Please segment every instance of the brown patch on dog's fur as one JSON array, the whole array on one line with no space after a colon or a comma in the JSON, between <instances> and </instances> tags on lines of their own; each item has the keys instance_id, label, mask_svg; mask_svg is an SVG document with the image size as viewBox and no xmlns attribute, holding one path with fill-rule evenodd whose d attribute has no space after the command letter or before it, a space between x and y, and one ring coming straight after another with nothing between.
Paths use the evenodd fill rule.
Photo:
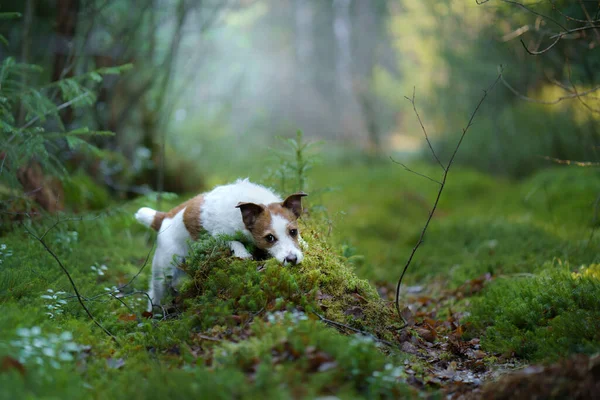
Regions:
<instances>
[{"instance_id":1,"label":"brown patch on dog's fur","mask_svg":"<svg viewBox=\"0 0 600 400\"><path fill-rule=\"evenodd\" d=\"M203 200L203 195L199 195L175 207L167 212L157 212L151 225L151 228L157 231L159 230L165 218L174 218L176 214L185 208L183 219L185 226L193 240L196 240L202 229L200 221L200 213Z\"/></svg>"},{"instance_id":2,"label":"brown patch on dog's fur","mask_svg":"<svg viewBox=\"0 0 600 400\"><path fill-rule=\"evenodd\" d=\"M276 242L270 243L264 238L270 234L277 237L275 233L271 228L272 218L273 215L278 215L289 221L288 229L298 229L297 221L297 217L291 209L284 206L285 203L272 203L265 206L252 203L240 203L237 207L241 208L245 225L252 235L256 246L260 249L267 249L273 246ZM298 244L298 236L291 238Z\"/></svg>"},{"instance_id":3,"label":"brown patch on dog's fur","mask_svg":"<svg viewBox=\"0 0 600 400\"><path fill-rule=\"evenodd\" d=\"M199 195L189 200L188 200L186 208L183 216L184 224L189 233L193 240L197 240L198 236L203 229L201 224L200 217L201 207L203 203L204 199L202 195Z\"/></svg>"}]
</instances>

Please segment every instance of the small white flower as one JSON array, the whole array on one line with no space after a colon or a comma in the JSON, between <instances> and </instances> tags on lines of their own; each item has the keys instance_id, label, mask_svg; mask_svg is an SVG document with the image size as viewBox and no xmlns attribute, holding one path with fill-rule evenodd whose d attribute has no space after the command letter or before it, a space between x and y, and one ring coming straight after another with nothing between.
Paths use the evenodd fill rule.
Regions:
<instances>
[{"instance_id":1,"label":"small white flower","mask_svg":"<svg viewBox=\"0 0 600 400\"><path fill-rule=\"evenodd\" d=\"M50 347L46 347L42 349L42 352L45 356L50 357L55 357L55 352L54 348Z\"/></svg>"},{"instance_id":2,"label":"small white flower","mask_svg":"<svg viewBox=\"0 0 600 400\"><path fill-rule=\"evenodd\" d=\"M17 335L21 336L22 337L29 337L31 334L29 329L25 328L20 328L18 329L17 330Z\"/></svg>"}]
</instances>

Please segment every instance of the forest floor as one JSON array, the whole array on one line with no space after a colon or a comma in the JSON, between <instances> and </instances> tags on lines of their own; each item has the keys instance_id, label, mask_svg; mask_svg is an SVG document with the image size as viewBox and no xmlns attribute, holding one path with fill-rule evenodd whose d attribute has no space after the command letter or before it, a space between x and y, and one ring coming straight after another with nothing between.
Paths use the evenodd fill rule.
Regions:
<instances>
[{"instance_id":1,"label":"forest floor","mask_svg":"<svg viewBox=\"0 0 600 400\"><path fill-rule=\"evenodd\" d=\"M597 170L572 168L549 169L517 183L462 169L450 172L449 182L425 239L410 268L402 288L401 301L406 328L394 313L395 283L421 231L437 189L435 185L390 163L352 163L339 167L327 165L313 169L303 233L309 244L305 261L299 268L285 269L268 260L244 261L231 259L219 241L205 237L195 244L186 268L191 277L171 311L144 313L150 256L155 236L134 221L132 214L139 206L155 204L149 197L110 207L106 212L17 224L0 238L0 398L168 398L172 397L229 398L289 398L335 396L340 398L465 397L519 398L538 392L541 398L584 397L598 388L600 337L600 236L593 208L600 191ZM440 171L425 165L418 170L433 176ZM101 327L94 325L80 303L84 303ZM81 296L79 300L63 268L68 271ZM170 197L163 201L163 208L180 201Z\"/></svg>"}]
</instances>

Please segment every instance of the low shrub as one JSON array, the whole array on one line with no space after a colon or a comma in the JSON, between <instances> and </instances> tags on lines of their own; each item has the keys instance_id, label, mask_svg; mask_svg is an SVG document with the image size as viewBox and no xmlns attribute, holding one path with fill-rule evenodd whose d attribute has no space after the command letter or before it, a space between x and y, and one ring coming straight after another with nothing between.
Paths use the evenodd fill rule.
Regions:
<instances>
[{"instance_id":1,"label":"low shrub","mask_svg":"<svg viewBox=\"0 0 600 400\"><path fill-rule=\"evenodd\" d=\"M597 277L598 265L583 266L577 273L572 273L566 265L553 263L545 265L546 269L534 276L503 278L496 280L473 304L469 320L471 324L470 335L482 334L481 341L483 347L488 350L524 358L533 361L555 360L573 353L593 353L600 350L600 309L597 304L600 297L600 281Z\"/></svg>"}]
</instances>

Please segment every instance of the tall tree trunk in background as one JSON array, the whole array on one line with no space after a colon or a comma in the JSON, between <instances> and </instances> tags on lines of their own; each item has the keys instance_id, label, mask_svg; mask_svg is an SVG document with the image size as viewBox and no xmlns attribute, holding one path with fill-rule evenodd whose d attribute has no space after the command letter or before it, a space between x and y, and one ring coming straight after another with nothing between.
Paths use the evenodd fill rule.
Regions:
<instances>
[{"instance_id":1,"label":"tall tree trunk in background","mask_svg":"<svg viewBox=\"0 0 600 400\"><path fill-rule=\"evenodd\" d=\"M295 0L295 13L294 11L296 33L295 37L296 43L296 58L302 81L306 80L307 66L311 60L313 51L313 39L312 34L313 26L313 15L312 4L310 0Z\"/></svg>"},{"instance_id":2,"label":"tall tree trunk in background","mask_svg":"<svg viewBox=\"0 0 600 400\"><path fill-rule=\"evenodd\" d=\"M60 182L47 176L38 162L32 157L27 164L19 168L16 175L23 188L24 193L28 196L44 209L51 212L63 209L62 197L64 197ZM35 4L35 0L26 0L25 4L23 22L23 33L21 47L21 63L29 63L31 56L31 34ZM25 121L25 111L23 107L19 107L18 116L17 116L19 125L23 125ZM27 75L23 74L21 81L25 88L27 85Z\"/></svg>"},{"instance_id":3,"label":"tall tree trunk in background","mask_svg":"<svg viewBox=\"0 0 600 400\"><path fill-rule=\"evenodd\" d=\"M30 60L31 38L31 28L33 19L34 7L34 0L26 0L23 21L23 31L21 49L21 62L27 64ZM19 107L18 118L18 125L24 125L25 111L22 105ZM21 80L22 86L26 88L27 82L27 75L23 73Z\"/></svg>"},{"instance_id":4,"label":"tall tree trunk in background","mask_svg":"<svg viewBox=\"0 0 600 400\"><path fill-rule=\"evenodd\" d=\"M156 89L156 95L145 99L146 104L142 105L142 125L144 128L144 137L143 141L146 145L151 143L151 147L157 170L156 179L156 189L160 194L165 188L165 183L164 174L165 166L166 124L165 119L170 118L165 111L165 103L169 93L169 85L171 81L180 44L186 19L187 9L185 0L178 0L176 12L176 19L174 22L174 30L169 49L160 68L164 69L158 79L160 80ZM176 186L178 182L173 182Z\"/></svg>"},{"instance_id":5,"label":"tall tree trunk in background","mask_svg":"<svg viewBox=\"0 0 600 400\"><path fill-rule=\"evenodd\" d=\"M57 9L56 30L56 36L54 52L55 52L52 76L52 81L57 81L61 79L74 76L74 62L75 58L74 49L74 40L76 31L78 14L80 9L80 0L57 0L56 11ZM72 122L74 116L72 108L68 107L61 114L63 121L66 125Z\"/></svg>"},{"instance_id":6,"label":"tall tree trunk in background","mask_svg":"<svg viewBox=\"0 0 600 400\"><path fill-rule=\"evenodd\" d=\"M376 50L378 45L381 41L380 29L377 18L376 5L368 1L359 1L356 5L356 24L360 27L360 31L353 36L354 64L354 74L355 78L353 86L353 90L356 97L364 125L367 135L369 150L370 154L377 155L381 150L381 135L379 123L379 116L377 112L377 97L372 91L372 81L375 67L377 63Z\"/></svg>"},{"instance_id":7,"label":"tall tree trunk in background","mask_svg":"<svg viewBox=\"0 0 600 400\"><path fill-rule=\"evenodd\" d=\"M338 83L340 98L344 100L351 92L352 85L351 68L351 60L352 56L351 49L351 29L350 10L351 0L333 0L334 17L333 26L336 43L336 72Z\"/></svg>"},{"instance_id":8,"label":"tall tree trunk in background","mask_svg":"<svg viewBox=\"0 0 600 400\"><path fill-rule=\"evenodd\" d=\"M333 0L333 7L334 14L333 23L333 27L336 46L336 73L338 88L337 104L338 118L343 137L351 130L349 121L350 113L348 112L351 102L352 87L351 64L352 55L351 50L351 31L350 10L351 0Z\"/></svg>"}]
</instances>

